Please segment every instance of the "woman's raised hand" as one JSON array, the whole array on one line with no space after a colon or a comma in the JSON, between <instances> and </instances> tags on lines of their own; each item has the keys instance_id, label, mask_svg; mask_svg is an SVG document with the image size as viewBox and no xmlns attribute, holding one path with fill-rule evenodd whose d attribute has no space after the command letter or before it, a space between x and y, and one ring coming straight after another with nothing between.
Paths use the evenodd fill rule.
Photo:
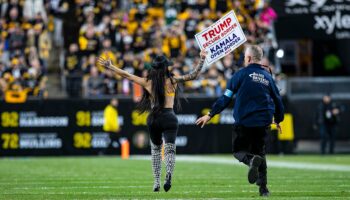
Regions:
<instances>
[{"instance_id":1,"label":"woman's raised hand","mask_svg":"<svg viewBox=\"0 0 350 200\"><path fill-rule=\"evenodd\" d=\"M107 60L101 57L99 57L97 62L99 63L97 64L101 64L100 65L105 67L106 68L113 70L114 69L114 65L113 67L112 63L110 59Z\"/></svg>"},{"instance_id":2,"label":"woman's raised hand","mask_svg":"<svg viewBox=\"0 0 350 200\"><path fill-rule=\"evenodd\" d=\"M208 53L205 49L202 49L200 53L200 56L201 60L205 60Z\"/></svg>"}]
</instances>

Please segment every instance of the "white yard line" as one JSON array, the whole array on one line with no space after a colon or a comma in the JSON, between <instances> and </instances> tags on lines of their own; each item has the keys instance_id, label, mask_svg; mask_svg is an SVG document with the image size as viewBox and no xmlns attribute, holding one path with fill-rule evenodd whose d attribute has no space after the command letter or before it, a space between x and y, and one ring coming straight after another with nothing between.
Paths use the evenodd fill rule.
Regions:
<instances>
[{"instance_id":1,"label":"white yard line","mask_svg":"<svg viewBox=\"0 0 350 200\"><path fill-rule=\"evenodd\" d=\"M296 169L311 170L332 171L350 172L350 166L348 165L323 164L317 163L296 162L276 161L268 160L267 163L268 163L268 167L285 168ZM180 155L176 157L176 161L183 162L207 163L223 164L234 165L243 165L233 158L222 158L206 156L190 156ZM150 156L133 156L130 158L137 160L150 160Z\"/></svg>"}]
</instances>

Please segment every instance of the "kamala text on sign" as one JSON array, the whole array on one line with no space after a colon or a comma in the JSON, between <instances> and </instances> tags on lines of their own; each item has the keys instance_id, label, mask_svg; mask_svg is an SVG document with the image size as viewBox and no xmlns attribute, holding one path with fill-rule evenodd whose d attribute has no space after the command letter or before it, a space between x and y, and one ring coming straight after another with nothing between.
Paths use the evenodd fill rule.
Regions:
<instances>
[{"instance_id":1,"label":"kamala text on sign","mask_svg":"<svg viewBox=\"0 0 350 200\"><path fill-rule=\"evenodd\" d=\"M201 49L207 49L208 55L206 59L207 64L209 65L228 54L245 42L246 38L238 21L233 11L231 11L212 25L199 33L195 36L198 43Z\"/></svg>"}]
</instances>

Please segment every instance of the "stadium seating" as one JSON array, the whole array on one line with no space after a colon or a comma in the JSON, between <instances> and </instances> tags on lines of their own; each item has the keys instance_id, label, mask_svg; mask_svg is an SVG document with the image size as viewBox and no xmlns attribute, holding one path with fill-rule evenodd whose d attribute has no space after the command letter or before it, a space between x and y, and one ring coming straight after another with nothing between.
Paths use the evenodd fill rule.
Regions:
<instances>
[{"instance_id":1,"label":"stadium seating","mask_svg":"<svg viewBox=\"0 0 350 200\"><path fill-rule=\"evenodd\" d=\"M44 8L44 2L39 0L34 2L32 1L14 1L2 1L0 9L1 18L0 19L0 90L0 96L4 96L9 101L24 101L27 96L34 96L42 98L47 98L47 93L45 87L47 79L46 78L47 67L52 43L50 38L49 31L47 13ZM15 96L20 97L16 100Z\"/></svg>"},{"instance_id":2,"label":"stadium seating","mask_svg":"<svg viewBox=\"0 0 350 200\"><path fill-rule=\"evenodd\" d=\"M182 1L161 1L141 0L125 1L105 0L101 1L89 0L80 0L70 1L66 0L54 1L39 0L35 1L17 0L5 1L1 6L0 29L1 33L0 46L0 76L1 97L8 91L21 91L27 95L43 98L47 97L46 78L48 66L57 70L59 64L51 60L57 60L61 52L63 60L61 66L62 83L68 96L73 97L95 97L118 94L127 95L133 95L135 88L130 82L114 75L109 71L95 64L96 57L100 56L111 59L115 65L139 76L144 76L147 72L153 57L159 54L164 54L171 58L174 63L172 70L174 74L182 74L190 72L198 62L199 49L194 38L195 34L211 24L218 19L229 10L234 10L243 28L249 42L262 45L266 54L266 63L273 67L275 57L270 55L274 49L273 45L274 35L272 24L277 16L273 9L264 0L252 0L246 1L238 0L230 1L226 0ZM230 55L210 66L205 68L204 74L197 80L189 82L184 85L184 92L192 94L203 94L209 96L219 95L226 86L226 80L231 77L233 73L241 67L243 62L242 54L244 46Z\"/></svg>"}]
</instances>

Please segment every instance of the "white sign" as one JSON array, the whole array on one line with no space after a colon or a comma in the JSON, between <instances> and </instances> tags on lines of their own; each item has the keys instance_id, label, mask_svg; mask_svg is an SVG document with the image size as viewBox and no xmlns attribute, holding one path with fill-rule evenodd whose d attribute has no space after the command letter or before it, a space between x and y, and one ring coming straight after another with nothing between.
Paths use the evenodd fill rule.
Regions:
<instances>
[{"instance_id":1,"label":"white sign","mask_svg":"<svg viewBox=\"0 0 350 200\"><path fill-rule=\"evenodd\" d=\"M220 59L228 54L241 45L247 40L242 29L238 21L234 12L232 10L209 27L199 33L195 35L196 40L201 50L205 48L208 53L206 59L206 63L209 65Z\"/></svg>"}]
</instances>

